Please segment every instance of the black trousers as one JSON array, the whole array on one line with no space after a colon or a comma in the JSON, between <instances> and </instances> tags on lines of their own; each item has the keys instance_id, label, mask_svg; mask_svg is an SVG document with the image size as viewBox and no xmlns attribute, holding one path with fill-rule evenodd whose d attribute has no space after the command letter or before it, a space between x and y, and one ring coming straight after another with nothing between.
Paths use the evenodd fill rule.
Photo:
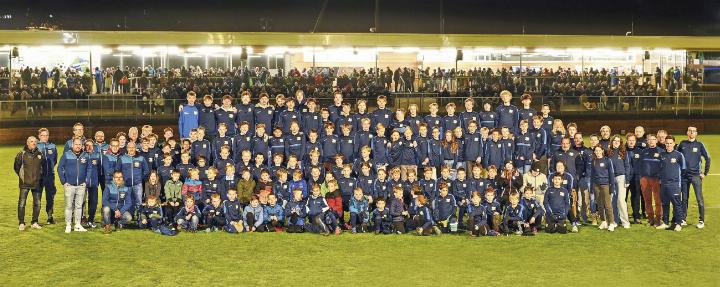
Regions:
<instances>
[{"instance_id":1,"label":"black trousers","mask_svg":"<svg viewBox=\"0 0 720 287\"><path fill-rule=\"evenodd\" d=\"M633 178L628 189L630 195L629 197L631 202L632 216L634 219L639 220L644 212L645 211L640 208L644 209L644 204L642 204L642 194L640 186L639 179Z\"/></svg>"},{"instance_id":2,"label":"black trousers","mask_svg":"<svg viewBox=\"0 0 720 287\"><path fill-rule=\"evenodd\" d=\"M37 189L33 189L21 188L20 190L18 202L18 218L19 224L26 224L24 219L25 213L26 201L29 193L32 193L33 201L33 206L32 219L31 224L39 222L38 221L40 210L41 192Z\"/></svg>"}]
</instances>

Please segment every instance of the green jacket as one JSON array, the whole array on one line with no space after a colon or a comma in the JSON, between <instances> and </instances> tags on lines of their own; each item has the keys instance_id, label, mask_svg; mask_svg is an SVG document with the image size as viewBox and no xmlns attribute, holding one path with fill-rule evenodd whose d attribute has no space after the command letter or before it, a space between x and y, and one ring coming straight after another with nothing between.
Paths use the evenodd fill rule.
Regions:
<instances>
[{"instance_id":1,"label":"green jacket","mask_svg":"<svg viewBox=\"0 0 720 287\"><path fill-rule=\"evenodd\" d=\"M172 180L168 180L165 184L164 191L166 202L182 202L182 193L181 191L183 183L180 181L175 182Z\"/></svg>"},{"instance_id":2,"label":"green jacket","mask_svg":"<svg viewBox=\"0 0 720 287\"><path fill-rule=\"evenodd\" d=\"M239 180L237 183L236 187L238 196L238 200L239 200L241 204L245 205L249 203L253 194L254 190L256 184L254 180Z\"/></svg>"}]
</instances>

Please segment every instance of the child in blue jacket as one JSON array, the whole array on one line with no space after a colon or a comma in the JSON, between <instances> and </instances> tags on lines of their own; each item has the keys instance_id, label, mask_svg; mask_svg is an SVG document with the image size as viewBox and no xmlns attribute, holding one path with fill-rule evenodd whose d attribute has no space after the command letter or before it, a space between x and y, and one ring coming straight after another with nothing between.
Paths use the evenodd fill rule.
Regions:
<instances>
[{"instance_id":1,"label":"child in blue jacket","mask_svg":"<svg viewBox=\"0 0 720 287\"><path fill-rule=\"evenodd\" d=\"M267 200L268 198L268 203L263 207L264 213L264 222L260 229L260 231L270 232L281 231L282 229L284 218L284 210L282 206L278 201L277 195L273 194L269 194Z\"/></svg>"},{"instance_id":2,"label":"child in blue jacket","mask_svg":"<svg viewBox=\"0 0 720 287\"><path fill-rule=\"evenodd\" d=\"M376 199L376 209L372 213L373 226L375 234L388 234L392 233L392 223L393 223L389 208L386 207L386 203L385 198L380 197Z\"/></svg>"},{"instance_id":3,"label":"child in blue jacket","mask_svg":"<svg viewBox=\"0 0 720 287\"><path fill-rule=\"evenodd\" d=\"M559 233L563 234L567 233L567 229L565 223L570 206L570 198L569 193L562 185L562 175L557 173L553 175L552 180L553 186L546 191L544 199L544 207L546 211L546 217L547 227L546 232L551 233ZM572 232L576 232L575 227Z\"/></svg>"},{"instance_id":4,"label":"child in blue jacket","mask_svg":"<svg viewBox=\"0 0 720 287\"><path fill-rule=\"evenodd\" d=\"M192 233L196 233L200 218L201 213L199 209L195 204L195 198L191 195L186 195L184 206L178 213L175 217L175 222L176 220L178 230L184 229Z\"/></svg>"},{"instance_id":5,"label":"child in blue jacket","mask_svg":"<svg viewBox=\"0 0 720 287\"><path fill-rule=\"evenodd\" d=\"M473 191L471 197L471 202L467 205L468 223L468 228L470 233L470 237L484 236L489 234L490 230L491 231L487 223L487 213L485 209L485 206L481 204L481 193L478 191Z\"/></svg>"},{"instance_id":6,"label":"child in blue jacket","mask_svg":"<svg viewBox=\"0 0 720 287\"><path fill-rule=\"evenodd\" d=\"M262 207L259 202L259 197L256 195L252 195L249 205L245 206L243 213L243 218L245 219L243 222L245 231L250 232L255 232L264 222L264 211Z\"/></svg>"},{"instance_id":7,"label":"child in blue jacket","mask_svg":"<svg viewBox=\"0 0 720 287\"><path fill-rule=\"evenodd\" d=\"M417 235L425 236L430 235L434 232L434 233L439 235L442 233L438 227L436 226L432 216L432 212L428 206L427 198L423 195L419 195L415 198L417 214L413 218L416 228Z\"/></svg>"},{"instance_id":8,"label":"child in blue jacket","mask_svg":"<svg viewBox=\"0 0 720 287\"><path fill-rule=\"evenodd\" d=\"M542 217L545 212L542 206L542 204L537 201L535 195L533 188L529 186L527 186L524 191L523 196L520 200L520 204L524 206L523 220L526 224L529 229L530 233L526 233L525 235L535 235L540 227L542 222Z\"/></svg>"},{"instance_id":9,"label":"child in blue jacket","mask_svg":"<svg viewBox=\"0 0 720 287\"><path fill-rule=\"evenodd\" d=\"M203 210L203 215L206 226L206 232L212 232L217 231L223 229L226 224L224 209L221 205L221 199L219 194L215 193L210 196L211 201Z\"/></svg>"},{"instance_id":10,"label":"child in blue jacket","mask_svg":"<svg viewBox=\"0 0 720 287\"><path fill-rule=\"evenodd\" d=\"M368 199L364 195L362 189L358 187L354 189L353 196L350 200L349 208L350 216L350 222L352 229L353 234L360 232L360 233L364 233L367 229L369 218L368 209L369 211L369 203Z\"/></svg>"},{"instance_id":11,"label":"child in blue jacket","mask_svg":"<svg viewBox=\"0 0 720 287\"><path fill-rule=\"evenodd\" d=\"M237 197L237 192L234 188L227 191L227 195L228 199L223 202L223 212L226 220L224 228L226 232L231 233L238 233L244 230L242 214L243 209L241 204Z\"/></svg>"},{"instance_id":12,"label":"child in blue jacket","mask_svg":"<svg viewBox=\"0 0 720 287\"><path fill-rule=\"evenodd\" d=\"M305 201L303 200L302 193L302 189L295 189L292 191L293 197L285 205L285 209L284 213L287 220L286 227L287 225L286 231L289 233L300 233L304 232L305 219L306 215Z\"/></svg>"}]
</instances>

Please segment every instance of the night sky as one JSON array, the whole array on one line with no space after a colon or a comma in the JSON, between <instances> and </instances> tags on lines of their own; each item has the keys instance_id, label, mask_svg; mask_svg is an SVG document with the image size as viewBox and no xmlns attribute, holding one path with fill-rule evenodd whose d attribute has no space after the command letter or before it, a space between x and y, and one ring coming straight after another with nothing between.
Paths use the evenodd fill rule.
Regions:
<instances>
[{"instance_id":1,"label":"night sky","mask_svg":"<svg viewBox=\"0 0 720 287\"><path fill-rule=\"evenodd\" d=\"M476 0L380 0L378 32L397 33L523 34L553 34L624 35L633 28L635 35L720 35L720 1L716 0L604 0L535 0L531 1L513 0L494 1ZM222 1L218 0L186 1L123 1L113 0L77 1L3 1L0 6L0 29L24 29L31 24L48 22L68 30L150 30L248 32L263 31L264 19L269 23L268 32L312 32L325 0L308 0ZM367 32L374 26L375 0L328 0L323 16L315 32ZM6 19L5 15L11 15L12 19Z\"/></svg>"}]
</instances>

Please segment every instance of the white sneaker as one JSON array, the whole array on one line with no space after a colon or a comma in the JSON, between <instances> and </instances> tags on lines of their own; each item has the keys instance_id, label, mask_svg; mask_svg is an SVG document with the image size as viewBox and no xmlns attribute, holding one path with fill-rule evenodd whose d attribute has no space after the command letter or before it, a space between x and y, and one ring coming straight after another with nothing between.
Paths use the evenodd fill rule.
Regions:
<instances>
[{"instance_id":1,"label":"white sneaker","mask_svg":"<svg viewBox=\"0 0 720 287\"><path fill-rule=\"evenodd\" d=\"M695 226L699 229L703 229L704 227L704 223L705 222L701 221Z\"/></svg>"},{"instance_id":2,"label":"white sneaker","mask_svg":"<svg viewBox=\"0 0 720 287\"><path fill-rule=\"evenodd\" d=\"M662 224L656 227L654 227L658 230L663 230L668 228L670 226L664 223L662 223Z\"/></svg>"},{"instance_id":3,"label":"white sneaker","mask_svg":"<svg viewBox=\"0 0 720 287\"><path fill-rule=\"evenodd\" d=\"M602 230L607 229L608 227L608 225L606 221L602 221L598 228Z\"/></svg>"},{"instance_id":4,"label":"white sneaker","mask_svg":"<svg viewBox=\"0 0 720 287\"><path fill-rule=\"evenodd\" d=\"M36 229L42 229L42 227L37 223L33 223L31 226L31 228Z\"/></svg>"},{"instance_id":5,"label":"white sneaker","mask_svg":"<svg viewBox=\"0 0 720 287\"><path fill-rule=\"evenodd\" d=\"M84 227L83 228L81 224L76 224L74 228L74 231L77 232L85 232L87 231Z\"/></svg>"},{"instance_id":6,"label":"white sneaker","mask_svg":"<svg viewBox=\"0 0 720 287\"><path fill-rule=\"evenodd\" d=\"M628 223L626 224L621 225L624 227L622 228L628 229L632 228L630 227L632 226Z\"/></svg>"},{"instance_id":7,"label":"white sneaker","mask_svg":"<svg viewBox=\"0 0 720 287\"><path fill-rule=\"evenodd\" d=\"M680 224L676 224L674 230L674 231L678 232L682 230L682 226Z\"/></svg>"},{"instance_id":8,"label":"white sneaker","mask_svg":"<svg viewBox=\"0 0 720 287\"><path fill-rule=\"evenodd\" d=\"M24 231L26 227L25 228L25 224L19 224L18 229L20 231Z\"/></svg>"},{"instance_id":9,"label":"white sneaker","mask_svg":"<svg viewBox=\"0 0 720 287\"><path fill-rule=\"evenodd\" d=\"M66 233L70 233L72 229L73 228L69 225L66 225L65 232Z\"/></svg>"},{"instance_id":10,"label":"white sneaker","mask_svg":"<svg viewBox=\"0 0 720 287\"><path fill-rule=\"evenodd\" d=\"M613 223L609 225L607 230L611 232L613 232L615 229L617 225Z\"/></svg>"},{"instance_id":11,"label":"white sneaker","mask_svg":"<svg viewBox=\"0 0 720 287\"><path fill-rule=\"evenodd\" d=\"M577 226L575 225L574 224L571 230L572 233L578 233L578 231L579 231Z\"/></svg>"},{"instance_id":12,"label":"white sneaker","mask_svg":"<svg viewBox=\"0 0 720 287\"><path fill-rule=\"evenodd\" d=\"M683 227L688 225L686 221L684 220L683 220L680 225L683 226Z\"/></svg>"}]
</instances>

